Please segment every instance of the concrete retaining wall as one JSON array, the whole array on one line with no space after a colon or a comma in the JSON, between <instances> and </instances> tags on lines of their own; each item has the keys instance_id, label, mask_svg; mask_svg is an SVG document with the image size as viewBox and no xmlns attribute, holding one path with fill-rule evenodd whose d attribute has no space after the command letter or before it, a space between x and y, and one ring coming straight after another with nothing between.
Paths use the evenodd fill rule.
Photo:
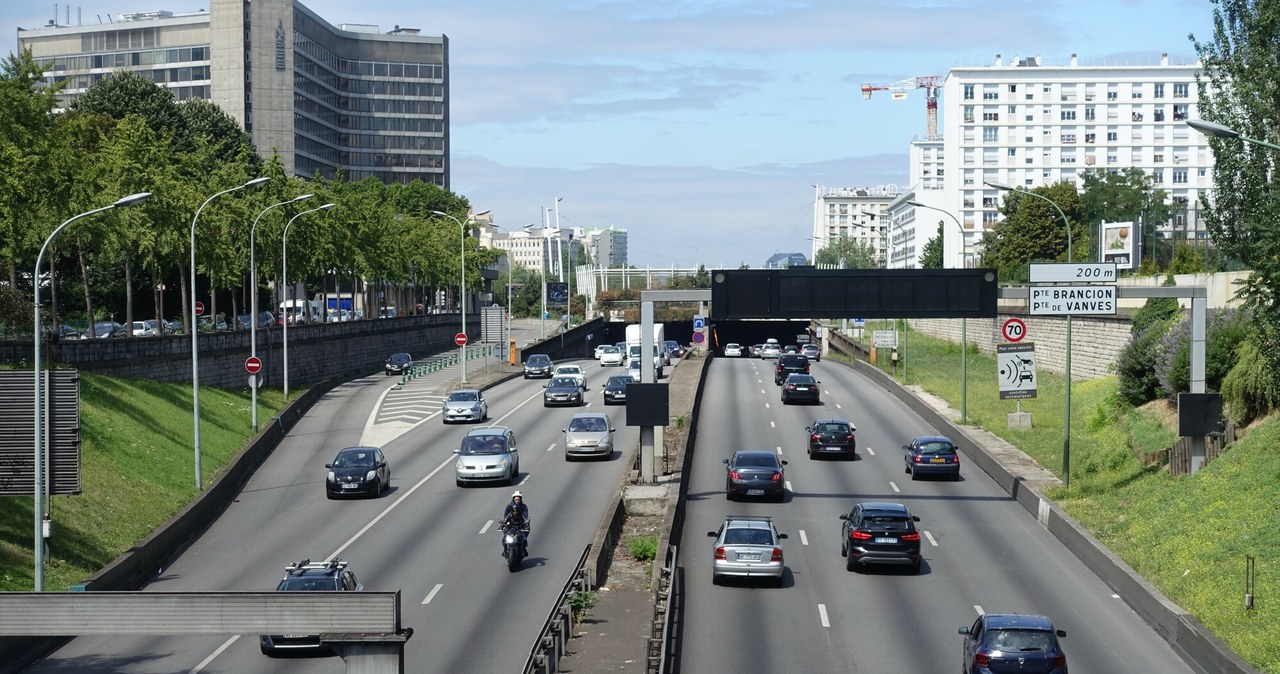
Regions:
<instances>
[{"instance_id":1,"label":"concrete retaining wall","mask_svg":"<svg viewBox=\"0 0 1280 674\"><path fill-rule=\"evenodd\" d=\"M1072 380L1087 380L1113 374L1118 356L1130 339L1131 320L1123 317L1073 317L1072 322ZM1027 324L1027 337L1022 341L1036 344L1036 368L1059 373L1065 372L1066 317L1032 316L1024 314L1003 313L994 319L967 319L968 342L987 354L995 353L995 345L1005 343L1001 333L1001 327L1007 318L1018 317ZM960 344L963 324L961 319L913 319L908 321L914 331Z\"/></svg>"}]
</instances>

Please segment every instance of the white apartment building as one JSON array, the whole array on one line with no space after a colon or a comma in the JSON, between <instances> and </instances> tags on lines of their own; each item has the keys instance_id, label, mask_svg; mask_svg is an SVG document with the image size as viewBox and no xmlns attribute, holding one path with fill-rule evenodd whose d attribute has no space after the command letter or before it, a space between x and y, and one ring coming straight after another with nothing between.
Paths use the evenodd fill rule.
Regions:
<instances>
[{"instance_id":1,"label":"white apartment building","mask_svg":"<svg viewBox=\"0 0 1280 674\"><path fill-rule=\"evenodd\" d=\"M581 238L594 265L600 268L606 268L625 267L628 263L628 230L611 227L600 229L583 228Z\"/></svg>"},{"instance_id":2,"label":"white apartment building","mask_svg":"<svg viewBox=\"0 0 1280 674\"><path fill-rule=\"evenodd\" d=\"M888 184L870 187L827 187L815 184L815 195L810 259L814 259L818 251L840 238L851 238L860 243L872 246L880 259L887 259L889 244L889 223L884 216L886 206L900 194L898 185Z\"/></svg>"},{"instance_id":3,"label":"white apartment building","mask_svg":"<svg viewBox=\"0 0 1280 674\"><path fill-rule=\"evenodd\" d=\"M1212 188L1212 156L1205 138L1184 123L1198 117L1195 77L1201 66L1194 59L1176 60L1167 56L1086 61L1073 56L1055 61L1036 56L959 64L950 70L943 87L944 130L941 175L945 181L944 195L937 206L959 217L972 258L984 233L996 223L1004 193L984 185L990 181L1027 189L1069 180L1081 186L1080 174L1087 169L1123 169L1134 166L1150 174L1175 203L1188 206L1170 222L1157 225L1161 236L1176 230L1195 238L1203 230L1194 211L1201 193ZM912 152L912 178L921 195L930 178L938 177L935 159L926 158L927 144L915 143ZM944 260L959 260L962 245L960 228L944 227ZM920 246L935 234L938 219L915 213L914 223L933 223L914 235Z\"/></svg>"}]
</instances>

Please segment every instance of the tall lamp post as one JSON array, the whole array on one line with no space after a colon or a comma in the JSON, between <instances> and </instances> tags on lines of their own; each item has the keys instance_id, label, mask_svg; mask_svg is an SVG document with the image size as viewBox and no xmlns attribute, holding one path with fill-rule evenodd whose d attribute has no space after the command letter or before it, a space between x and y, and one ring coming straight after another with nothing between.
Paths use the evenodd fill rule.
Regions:
<instances>
[{"instance_id":1,"label":"tall lamp post","mask_svg":"<svg viewBox=\"0 0 1280 674\"><path fill-rule=\"evenodd\" d=\"M259 319L258 304L258 283L255 256L255 242L256 228L259 222L268 211L277 207L306 200L312 198L314 194L304 194L290 200L273 204L263 209L255 219L251 227L250 240L251 258L250 262L251 278L251 356L256 358L256 336ZM254 432L259 431L258 411L257 386L252 386L251 390L252 424ZM285 316L286 325L291 316Z\"/></svg>"},{"instance_id":2,"label":"tall lamp post","mask_svg":"<svg viewBox=\"0 0 1280 674\"><path fill-rule=\"evenodd\" d=\"M141 192L121 198L109 205L79 214L63 222L49 234L39 251L32 278L34 290L34 326L33 335L34 349L33 360L34 382L34 453L33 470L34 501L33 505L34 521L34 590L41 593L44 588L43 572L45 527L49 517L45 513L43 473L45 469L42 442L43 438L41 400L41 311L39 270L46 250L55 236L66 227L81 218L118 207L134 205L145 201L151 196L151 192Z\"/></svg>"},{"instance_id":3,"label":"tall lamp post","mask_svg":"<svg viewBox=\"0 0 1280 674\"><path fill-rule=\"evenodd\" d=\"M301 212L292 217L285 225L282 236L282 264L281 283L285 291L286 301L288 293L287 289L289 285L287 273L287 237L290 227L299 217L313 212L329 210L334 207L335 203L328 203L319 207ZM288 357L287 347L288 341L288 326L289 322L286 317L283 327L282 340L283 378L283 397L288 400L289 392ZM313 195L304 195L308 197Z\"/></svg>"},{"instance_id":4,"label":"tall lamp post","mask_svg":"<svg viewBox=\"0 0 1280 674\"><path fill-rule=\"evenodd\" d=\"M1233 129L1217 123L1200 120L1187 120L1186 124L1201 133L1209 136L1228 139L1236 139L1275 150L1280 150L1280 145L1261 140L1248 137Z\"/></svg>"},{"instance_id":5,"label":"tall lamp post","mask_svg":"<svg viewBox=\"0 0 1280 674\"><path fill-rule=\"evenodd\" d=\"M467 223L447 213L440 211L431 211L436 215L448 218L460 226L460 252L461 270L460 293L461 315L461 332L465 337L467 330L466 324L467 302L465 265L465 243L468 223L475 218L491 212L487 210L468 217ZM464 385L467 383L467 358L466 343L459 346L461 354L461 378L460 383Z\"/></svg>"},{"instance_id":6,"label":"tall lamp post","mask_svg":"<svg viewBox=\"0 0 1280 674\"><path fill-rule=\"evenodd\" d=\"M546 308L547 290L547 282L548 266L550 258L550 250L549 239L546 235L545 216L543 228L544 233L541 237L543 250L542 263L540 270L541 280L541 314L539 318L540 332L540 339L545 341L545 319L547 312ZM524 226L522 229L527 230L538 226L532 223Z\"/></svg>"},{"instance_id":7,"label":"tall lamp post","mask_svg":"<svg viewBox=\"0 0 1280 674\"><path fill-rule=\"evenodd\" d=\"M962 423L967 423L967 353L968 349L967 334L967 317L963 317L962 322L962 371L961 416ZM937 211L945 214L953 220L959 229L961 237L962 268L967 266L968 255L967 248L967 236L962 224L956 216L949 211L916 201L907 201L906 204L916 208L922 208Z\"/></svg>"},{"instance_id":8,"label":"tall lamp post","mask_svg":"<svg viewBox=\"0 0 1280 674\"><path fill-rule=\"evenodd\" d=\"M199 387L198 348L197 339L198 331L198 315L196 311L197 298L196 283L196 260L195 233L198 219L204 207L219 196L245 188L262 184L270 180L266 177L258 177L238 186L216 193L204 201L193 218L190 230L190 285L191 319L190 323L192 358L193 412L193 434L195 485L197 490L202 488ZM214 330L217 328L216 317L211 317Z\"/></svg>"},{"instance_id":9,"label":"tall lamp post","mask_svg":"<svg viewBox=\"0 0 1280 674\"><path fill-rule=\"evenodd\" d=\"M1064 414L1063 469L1063 476L1064 486L1069 488L1071 395L1072 386L1071 369L1072 315L1068 313L1066 317L1065 391ZM1034 197L1044 201L1051 205L1063 219L1067 234L1067 263L1073 263L1071 224L1064 212L1054 201L1043 195L1030 191L1016 188L1003 183L988 181L985 185L997 190L1014 192L1022 195Z\"/></svg>"}]
</instances>

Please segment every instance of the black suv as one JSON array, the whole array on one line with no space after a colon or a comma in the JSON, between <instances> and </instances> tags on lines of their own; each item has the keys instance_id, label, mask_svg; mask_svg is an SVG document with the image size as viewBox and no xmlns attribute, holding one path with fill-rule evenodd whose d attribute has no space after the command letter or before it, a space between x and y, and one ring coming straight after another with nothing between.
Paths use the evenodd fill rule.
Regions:
<instances>
[{"instance_id":1,"label":"black suv","mask_svg":"<svg viewBox=\"0 0 1280 674\"><path fill-rule=\"evenodd\" d=\"M920 553L920 535L914 524L920 517L911 515L905 505L895 503L875 502L863 502L855 505L850 513L839 515L842 522L842 556L847 557L846 569L853 572L859 565L876 564L908 565L913 573L919 573L922 560Z\"/></svg>"},{"instance_id":2,"label":"black suv","mask_svg":"<svg viewBox=\"0 0 1280 674\"><path fill-rule=\"evenodd\" d=\"M286 574L276 587L276 591L363 591L363 586L358 581L354 573L348 569L348 563L337 558L327 562L313 563L309 558L297 563L286 566ZM317 635L291 635L260 635L260 646L262 653L272 656L285 652L323 652Z\"/></svg>"},{"instance_id":3,"label":"black suv","mask_svg":"<svg viewBox=\"0 0 1280 674\"><path fill-rule=\"evenodd\" d=\"M778 359L775 369L775 373L774 380L776 385L782 385L789 374L810 374L809 360L804 356L797 354L782 354Z\"/></svg>"}]
</instances>

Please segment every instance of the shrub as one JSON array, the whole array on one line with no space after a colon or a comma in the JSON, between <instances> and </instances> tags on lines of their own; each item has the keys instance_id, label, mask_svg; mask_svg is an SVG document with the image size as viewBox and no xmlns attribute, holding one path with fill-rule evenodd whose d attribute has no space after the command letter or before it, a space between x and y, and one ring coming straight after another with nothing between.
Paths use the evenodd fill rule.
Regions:
<instances>
[{"instance_id":1,"label":"shrub","mask_svg":"<svg viewBox=\"0 0 1280 674\"><path fill-rule=\"evenodd\" d=\"M1177 298L1149 298L1142 307L1133 317L1132 321L1131 334L1136 335L1142 334L1150 325L1157 323L1167 323L1179 316L1181 310Z\"/></svg>"},{"instance_id":2,"label":"shrub","mask_svg":"<svg viewBox=\"0 0 1280 674\"><path fill-rule=\"evenodd\" d=\"M1280 393L1276 389L1275 380L1269 375L1266 360L1253 339L1246 339L1235 350L1236 363L1224 378L1221 389L1226 416L1237 424L1247 424L1269 412L1280 400Z\"/></svg>"},{"instance_id":3,"label":"shrub","mask_svg":"<svg viewBox=\"0 0 1280 674\"><path fill-rule=\"evenodd\" d=\"M574 617L575 621L581 621L596 604L598 600L598 594L594 591L578 591L571 593L568 597L568 602Z\"/></svg>"},{"instance_id":4,"label":"shrub","mask_svg":"<svg viewBox=\"0 0 1280 674\"><path fill-rule=\"evenodd\" d=\"M1121 398L1131 405L1137 406L1158 397L1160 393L1160 383L1155 370L1156 365L1161 359L1164 334L1169 327L1167 323L1160 322L1149 324L1144 331L1135 335L1121 352L1117 360L1118 393Z\"/></svg>"},{"instance_id":5,"label":"shrub","mask_svg":"<svg viewBox=\"0 0 1280 674\"><path fill-rule=\"evenodd\" d=\"M1220 390L1223 381L1235 362L1234 349L1245 339L1249 332L1245 314L1237 309L1208 311L1205 346L1205 389L1212 391ZM1164 335L1162 342L1163 357L1157 364L1157 375L1166 398L1174 399L1178 392L1188 391L1190 384L1190 319L1188 318Z\"/></svg>"},{"instance_id":6,"label":"shrub","mask_svg":"<svg viewBox=\"0 0 1280 674\"><path fill-rule=\"evenodd\" d=\"M655 559L656 555L658 540L656 536L650 535L632 537L628 544L628 548L633 558L639 561L651 561Z\"/></svg>"},{"instance_id":7,"label":"shrub","mask_svg":"<svg viewBox=\"0 0 1280 674\"><path fill-rule=\"evenodd\" d=\"M1120 419L1122 414L1131 407L1117 389L1106 394L1103 400L1098 403L1093 414L1086 425L1090 431L1098 431L1108 426L1116 424Z\"/></svg>"}]
</instances>

